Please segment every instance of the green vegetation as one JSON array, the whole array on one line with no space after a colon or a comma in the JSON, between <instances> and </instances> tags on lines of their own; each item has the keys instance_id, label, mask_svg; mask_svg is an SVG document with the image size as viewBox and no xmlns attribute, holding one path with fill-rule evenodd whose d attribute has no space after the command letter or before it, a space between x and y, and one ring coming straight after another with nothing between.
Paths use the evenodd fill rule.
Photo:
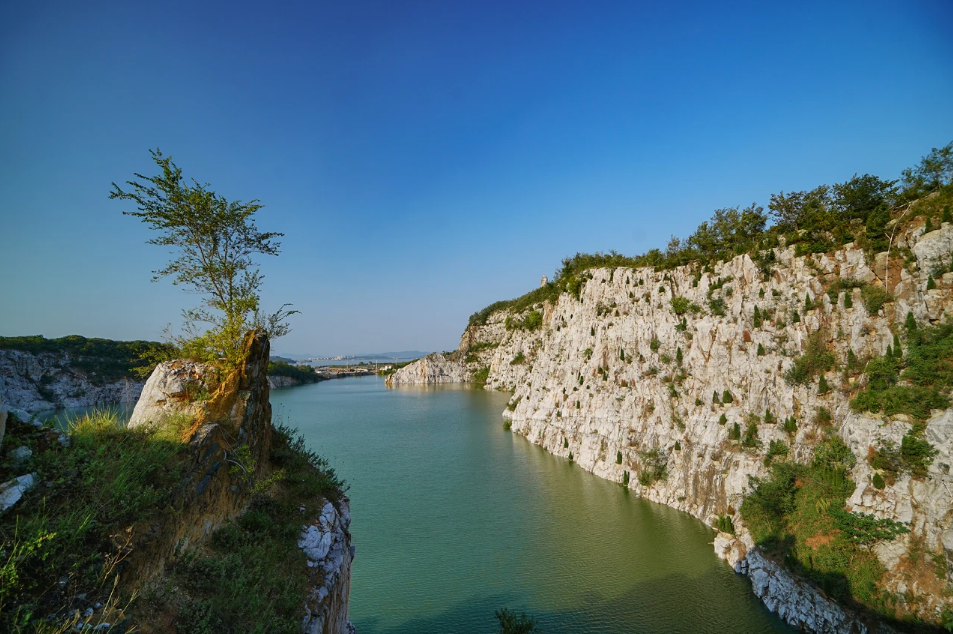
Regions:
<instances>
[{"instance_id":1,"label":"green vegetation","mask_svg":"<svg viewBox=\"0 0 953 634\"><path fill-rule=\"evenodd\" d=\"M112 382L126 378L148 375L155 368L155 363L143 365L143 358L169 352L171 347L162 343L143 341L117 341L73 335L55 339L48 339L42 336L0 337L0 349L18 350L35 354L50 353L54 354L65 353L70 356L70 368L83 372L92 383L99 384Z\"/></svg>"},{"instance_id":2,"label":"green vegetation","mask_svg":"<svg viewBox=\"0 0 953 634\"><path fill-rule=\"evenodd\" d=\"M247 513L214 533L209 544L184 553L171 570L169 583L156 583L156 591L135 599L113 585L129 551L123 537L129 527L148 523L173 511L169 505L186 467L189 447L181 438L192 422L187 416L174 419L160 428L125 428L111 411L86 415L70 423L68 447L57 441L58 432L50 428L37 428L14 419L8 422L7 441L33 449L29 466L45 485L34 489L14 512L0 516L0 534L3 555L0 559L0 631L65 632L76 624L84 607L99 602L111 609L137 610L144 601L149 610L176 615L178 632L237 631L300 632L300 607L307 591L302 555L297 546L303 507L316 516L321 496L337 503L345 487L323 459L306 449L302 437L280 425L272 435L271 476L259 484ZM0 476L4 481L13 475L10 464L0 462ZM167 594L163 588L179 588Z\"/></svg>"},{"instance_id":3,"label":"green vegetation","mask_svg":"<svg viewBox=\"0 0 953 634\"><path fill-rule=\"evenodd\" d=\"M680 316L689 312L694 313L700 312L701 308L697 305L691 302L686 298L681 296L677 296L672 298L670 302L673 313Z\"/></svg>"},{"instance_id":4,"label":"green vegetation","mask_svg":"<svg viewBox=\"0 0 953 634\"><path fill-rule=\"evenodd\" d=\"M616 462L616 464L622 464L622 453L621 451L617 451Z\"/></svg>"},{"instance_id":5,"label":"green vegetation","mask_svg":"<svg viewBox=\"0 0 953 634\"><path fill-rule=\"evenodd\" d=\"M485 366L472 373L471 382L477 386L484 386L487 382L490 370L489 366Z\"/></svg>"},{"instance_id":6,"label":"green vegetation","mask_svg":"<svg viewBox=\"0 0 953 634\"><path fill-rule=\"evenodd\" d=\"M512 427L512 421L508 420L504 420L503 425L503 429L506 431L510 431Z\"/></svg>"},{"instance_id":7,"label":"green vegetation","mask_svg":"<svg viewBox=\"0 0 953 634\"><path fill-rule=\"evenodd\" d=\"M519 351L510 362L510 365L519 365L525 362L525 356L523 352Z\"/></svg>"},{"instance_id":8,"label":"green vegetation","mask_svg":"<svg viewBox=\"0 0 953 634\"><path fill-rule=\"evenodd\" d=\"M796 420L793 416L785 419L783 428L786 433L791 434L795 434L797 431L797 424Z\"/></svg>"},{"instance_id":9,"label":"green vegetation","mask_svg":"<svg viewBox=\"0 0 953 634\"><path fill-rule=\"evenodd\" d=\"M729 515L718 515L714 527L720 532L728 533L733 535L735 531L734 525L732 519Z\"/></svg>"},{"instance_id":10,"label":"green vegetation","mask_svg":"<svg viewBox=\"0 0 953 634\"><path fill-rule=\"evenodd\" d=\"M727 422L727 418L726 414L722 413L719 419L718 424L721 425L725 425Z\"/></svg>"},{"instance_id":11,"label":"green vegetation","mask_svg":"<svg viewBox=\"0 0 953 634\"><path fill-rule=\"evenodd\" d=\"M650 449L639 452L642 467L638 478L641 485L646 486L650 486L658 481L663 480L667 477L667 469L668 457L664 450L656 446Z\"/></svg>"},{"instance_id":12,"label":"green vegetation","mask_svg":"<svg viewBox=\"0 0 953 634\"><path fill-rule=\"evenodd\" d=\"M534 632L541 632L536 627L536 621L531 617L527 617L524 612L518 615L504 607L503 609L494 613L499 622L499 634L530 634Z\"/></svg>"},{"instance_id":13,"label":"green vegetation","mask_svg":"<svg viewBox=\"0 0 953 634\"><path fill-rule=\"evenodd\" d=\"M789 462L775 462L771 467L771 475L763 479L751 478L751 491L742 504L740 511L756 543L770 555L785 563L792 571L810 579L836 600L848 603L854 602L885 615L889 615L888 595L878 586L885 570L876 556L867 546L879 540L888 540L909 530L903 524L845 511L843 506L855 487L848 474L855 461L853 454L838 437L828 437L818 444L812 464L805 465Z\"/></svg>"},{"instance_id":14,"label":"green vegetation","mask_svg":"<svg viewBox=\"0 0 953 634\"><path fill-rule=\"evenodd\" d=\"M929 418L931 410L950 407L949 391L953 383L953 322L948 321L943 324L919 328L913 323L913 328L908 328L906 353L901 356L896 353L871 360L866 366L867 385L851 402L851 407L856 411L882 412L888 416L900 413L908 414L919 421Z\"/></svg>"},{"instance_id":15,"label":"green vegetation","mask_svg":"<svg viewBox=\"0 0 953 634\"><path fill-rule=\"evenodd\" d=\"M863 302L868 314L873 315L877 314L884 304L893 301L893 296L885 289L878 286L867 285L862 287L861 292Z\"/></svg>"},{"instance_id":16,"label":"green vegetation","mask_svg":"<svg viewBox=\"0 0 953 634\"><path fill-rule=\"evenodd\" d=\"M113 182L109 198L132 202L139 210L122 213L139 219L159 235L147 243L163 247L171 247L176 254L166 266L154 272L154 281L169 276L174 285L180 285L203 297L199 307L183 311L184 335L166 334L176 349L169 358L184 356L235 368L240 362L244 337L249 330L261 329L272 339L288 333L289 327L285 320L295 312L283 304L274 314L261 313L259 292L263 278L252 258L255 254L278 256L281 233L258 231L253 215L263 206L256 199L248 202L228 201L194 180L191 185L186 182L179 167L157 149L149 152L160 173L152 178L136 173L136 180L126 181L132 189L125 191Z\"/></svg>"},{"instance_id":17,"label":"green vegetation","mask_svg":"<svg viewBox=\"0 0 953 634\"><path fill-rule=\"evenodd\" d=\"M0 536L4 555L0 557L0 630L9 631L43 629L45 616L55 614L60 620L69 618L78 593L106 604L125 552L111 537L165 509L182 472L180 457L186 447L177 434L192 421L183 418L161 429L123 428L114 412L102 411L74 420L69 424L70 446L66 448L56 441L57 432L50 428L39 429L12 419L8 425L6 446L28 446L33 452L29 466L47 486L40 486L28 494L29 504L21 503L14 512L0 516ZM0 465L0 482L18 475L8 463Z\"/></svg>"},{"instance_id":18,"label":"green vegetation","mask_svg":"<svg viewBox=\"0 0 953 634\"><path fill-rule=\"evenodd\" d=\"M176 562L170 574L170 585L179 590L166 593L162 588L146 598L154 608L177 614L177 629L182 634L200 634L223 631L269 632L300 632L301 608L308 590L303 555L297 545L303 517L317 517L325 498L335 504L343 495L344 485L324 459L307 449L304 439L294 430L279 424L273 435L270 461L277 470L270 489L255 495L245 513L214 532L208 544L185 552Z\"/></svg>"},{"instance_id":19,"label":"green vegetation","mask_svg":"<svg viewBox=\"0 0 953 634\"><path fill-rule=\"evenodd\" d=\"M730 391L726 389L723 393L721 401L725 404L732 403L733 401L733 397Z\"/></svg>"},{"instance_id":20,"label":"green vegetation","mask_svg":"<svg viewBox=\"0 0 953 634\"><path fill-rule=\"evenodd\" d=\"M311 365L294 365L280 361L270 361L268 365L268 376L282 376L294 379L303 383L313 383L321 380L319 376Z\"/></svg>"},{"instance_id":21,"label":"green vegetation","mask_svg":"<svg viewBox=\"0 0 953 634\"><path fill-rule=\"evenodd\" d=\"M868 457L869 464L875 469L883 471L889 483L893 483L898 473L907 472L916 477L924 478L927 474L927 469L932 463L938 452L935 448L922 438L922 428L915 425L912 430L902 437L900 449L896 448L894 444L888 441L881 442L879 448Z\"/></svg>"},{"instance_id":22,"label":"green vegetation","mask_svg":"<svg viewBox=\"0 0 953 634\"><path fill-rule=\"evenodd\" d=\"M508 316L505 321L505 326L507 330L522 330L535 331L542 327L542 314L535 310L531 310L525 317L521 319L515 316Z\"/></svg>"},{"instance_id":23,"label":"green vegetation","mask_svg":"<svg viewBox=\"0 0 953 634\"><path fill-rule=\"evenodd\" d=\"M835 363L834 355L828 351L826 343L826 334L822 331L817 331L809 336L804 354L794 360L794 364L785 375L787 382L794 385L805 384L815 376L831 369Z\"/></svg>"}]
</instances>

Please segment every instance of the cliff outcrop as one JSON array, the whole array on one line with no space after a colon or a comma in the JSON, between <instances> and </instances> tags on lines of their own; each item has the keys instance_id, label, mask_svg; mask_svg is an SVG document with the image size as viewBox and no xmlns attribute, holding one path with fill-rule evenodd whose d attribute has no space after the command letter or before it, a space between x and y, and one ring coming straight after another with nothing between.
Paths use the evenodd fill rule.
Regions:
<instances>
[{"instance_id":1,"label":"cliff outcrop","mask_svg":"<svg viewBox=\"0 0 953 634\"><path fill-rule=\"evenodd\" d=\"M386 386L395 387L400 385L454 383L469 382L472 374L458 354L448 355L433 353L398 370L386 378Z\"/></svg>"},{"instance_id":2,"label":"cliff outcrop","mask_svg":"<svg viewBox=\"0 0 953 634\"><path fill-rule=\"evenodd\" d=\"M909 326L908 315L920 326L943 323L953 314L953 275L950 271L953 224L926 234L921 221L899 230L894 245L907 256L868 256L852 243L830 253L800 256L782 244L771 250L769 267L745 254L704 268L690 265L663 271L646 268L595 268L583 273L577 296L568 292L515 313L504 307L464 332L455 368L435 373L424 360L402 370L402 380L428 382L437 376L485 373L486 387L514 391L505 416L518 434L604 478L623 483L640 496L688 512L711 525L730 517L736 531L719 535L717 551L741 572L750 573L755 590L770 608L805 631L876 631L876 619L824 599L824 592L799 579L759 550L738 510L754 486L750 478L768 478L772 459L808 463L824 437L836 434L857 459L849 474L856 485L846 509L904 523L910 532L872 547L885 569L881 587L892 597L891 614L937 624L953 610L953 409L935 409L919 422L904 414L884 415L852 410L850 401L865 384L865 362L884 357ZM936 453L921 471L882 479L870 459L880 448L899 447L915 427ZM831 359L816 375L790 380L811 349Z\"/></svg>"},{"instance_id":3,"label":"cliff outcrop","mask_svg":"<svg viewBox=\"0 0 953 634\"><path fill-rule=\"evenodd\" d=\"M57 622L71 629L107 629L118 624L145 632L232 630L259 623L266 628L292 626L310 634L341 634L352 630L347 619L351 564L354 554L349 531L350 513L341 483L290 429L273 425L267 376L269 341L257 331L246 338L243 364L221 376L211 367L184 360L161 363L148 379L129 426L120 426L117 417L103 413L77 420L67 434L40 424L15 421L12 438L23 447L23 456L0 461L0 477L34 469L43 481L23 491L12 511L0 512L0 533L5 548L21 549L12 569L12 584L0 589L0 630L27 605L38 620ZM31 544L31 550L22 552L21 543Z\"/></svg>"},{"instance_id":4,"label":"cliff outcrop","mask_svg":"<svg viewBox=\"0 0 953 634\"><path fill-rule=\"evenodd\" d=\"M27 416L40 411L64 408L76 408L136 402L143 386L143 382L127 378L102 381L93 373L74 367L70 355L64 352L45 352L37 354L19 350L0 349L0 391L8 408Z\"/></svg>"}]
</instances>

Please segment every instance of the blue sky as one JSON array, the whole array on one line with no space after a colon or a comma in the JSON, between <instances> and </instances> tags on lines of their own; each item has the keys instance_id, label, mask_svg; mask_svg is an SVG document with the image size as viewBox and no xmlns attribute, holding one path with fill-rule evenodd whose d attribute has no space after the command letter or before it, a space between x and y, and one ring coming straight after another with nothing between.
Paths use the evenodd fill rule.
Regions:
<instances>
[{"instance_id":1,"label":"blue sky","mask_svg":"<svg viewBox=\"0 0 953 634\"><path fill-rule=\"evenodd\" d=\"M230 199L261 199L260 228L285 232L282 256L262 261L265 307L291 301L299 310L292 334L273 345L280 352L326 353L455 348L468 316L490 302L526 293L572 252L616 249L629 255L665 245L670 235L687 235L716 208L767 201L771 193L845 180L856 172L894 177L932 148L953 141L953 5L948 1L747 3L571 2L355 2L338 3L166 2L2 3L0 12L0 335L41 334L156 339L196 298L149 276L167 257L137 220L120 215L124 203L107 200L110 184L152 171L147 149L158 146L187 172Z\"/></svg>"}]
</instances>

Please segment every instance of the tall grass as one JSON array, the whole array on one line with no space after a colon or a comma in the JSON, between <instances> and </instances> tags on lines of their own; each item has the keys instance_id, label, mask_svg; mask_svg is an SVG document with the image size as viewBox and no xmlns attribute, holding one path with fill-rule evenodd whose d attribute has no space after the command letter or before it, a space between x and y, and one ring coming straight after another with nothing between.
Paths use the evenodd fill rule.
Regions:
<instances>
[{"instance_id":1,"label":"tall grass","mask_svg":"<svg viewBox=\"0 0 953 634\"><path fill-rule=\"evenodd\" d=\"M0 516L0 538L3 544L0 573L0 631L31 631L56 629L78 608L109 601L118 566L127 553L122 540L125 530L163 508L180 477L181 467L177 457L185 447L179 440L177 426L149 429L123 427L116 411L103 410L88 414L68 422L68 447L59 439L66 438L51 428L38 429L15 421L10 427L10 442L32 448L33 456L27 468L37 473L38 486L26 494L14 509ZM0 470L2 477L12 473L12 465L4 464ZM46 620L52 614L59 618Z\"/></svg>"}]
</instances>

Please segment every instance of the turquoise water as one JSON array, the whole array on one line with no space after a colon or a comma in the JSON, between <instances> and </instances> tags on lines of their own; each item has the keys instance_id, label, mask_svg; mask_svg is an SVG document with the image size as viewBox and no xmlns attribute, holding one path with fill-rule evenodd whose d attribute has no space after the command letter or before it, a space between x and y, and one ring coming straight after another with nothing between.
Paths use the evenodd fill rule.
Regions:
<instances>
[{"instance_id":1,"label":"turquoise water","mask_svg":"<svg viewBox=\"0 0 953 634\"><path fill-rule=\"evenodd\" d=\"M378 376L330 381L271 392L276 416L301 430L311 445L326 457L350 485L353 539L357 547L349 613L360 634L495 633L494 611L504 607L534 615L545 634L791 632L752 595L749 583L716 557L710 544L715 533L689 515L636 498L616 484L602 480L502 429L501 414L510 395L455 386L387 390Z\"/></svg>"}]
</instances>

